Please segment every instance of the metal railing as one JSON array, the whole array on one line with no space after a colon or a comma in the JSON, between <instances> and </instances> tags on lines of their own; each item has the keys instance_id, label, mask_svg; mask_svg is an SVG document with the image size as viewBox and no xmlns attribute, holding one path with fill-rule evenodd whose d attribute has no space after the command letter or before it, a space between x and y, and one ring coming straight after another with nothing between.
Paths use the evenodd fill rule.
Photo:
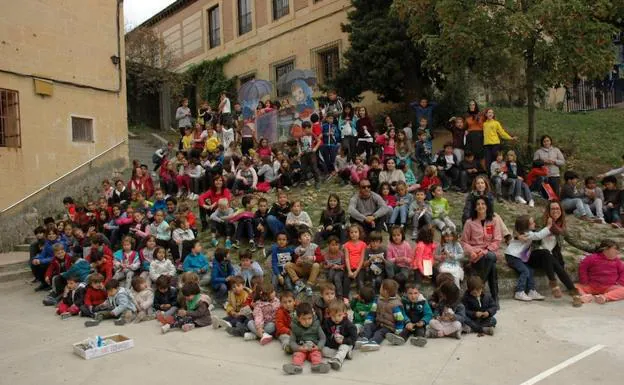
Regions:
<instances>
[{"instance_id":1,"label":"metal railing","mask_svg":"<svg viewBox=\"0 0 624 385\"><path fill-rule=\"evenodd\" d=\"M601 87L597 87L594 82L581 81L573 87L567 89L564 102L564 112L573 112L586 111L609 108L613 107L616 102L615 91L612 86Z\"/></svg>"},{"instance_id":2,"label":"metal railing","mask_svg":"<svg viewBox=\"0 0 624 385\"><path fill-rule=\"evenodd\" d=\"M57 178L50 182L4 209L0 211L0 215L10 210L44 190L77 171L83 167L89 164L115 149L121 145L127 142L128 139L124 139L118 143L99 154L92 158L82 163L76 167Z\"/></svg>"}]
</instances>

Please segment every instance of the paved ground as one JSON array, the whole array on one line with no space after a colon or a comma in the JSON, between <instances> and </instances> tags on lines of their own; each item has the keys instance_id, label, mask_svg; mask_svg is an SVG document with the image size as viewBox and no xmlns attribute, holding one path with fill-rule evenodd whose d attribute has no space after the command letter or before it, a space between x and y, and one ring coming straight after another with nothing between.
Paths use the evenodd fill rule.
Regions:
<instances>
[{"instance_id":1,"label":"paved ground","mask_svg":"<svg viewBox=\"0 0 624 385\"><path fill-rule=\"evenodd\" d=\"M33 293L29 285L13 284L0 286L1 329L0 384L70 383L74 384L147 383L153 384L196 383L216 380L220 383L239 384L286 384L294 379L282 374L281 367L289 358L281 353L276 342L264 347L256 343L242 341L210 328L198 329L188 333L174 332L162 336L155 322L116 327L110 322L89 330L82 326L83 319L60 320L53 315L53 309L40 305L42 295ZM301 384L314 383L322 379L327 384L495 384L522 384L537 375L599 344L606 347L544 379L540 384L621 384L621 366L624 362L623 302L603 306L591 304L581 309L573 309L567 301L526 304L510 301L503 301L496 336L479 338L473 334L459 341L449 339L431 340L426 348L384 346L378 353L356 353L353 361L347 361L342 370L326 375L310 375L308 367L297 379ZM98 333L103 335L119 331L135 340L136 348L90 361L85 361L72 354L71 344Z\"/></svg>"}]
</instances>

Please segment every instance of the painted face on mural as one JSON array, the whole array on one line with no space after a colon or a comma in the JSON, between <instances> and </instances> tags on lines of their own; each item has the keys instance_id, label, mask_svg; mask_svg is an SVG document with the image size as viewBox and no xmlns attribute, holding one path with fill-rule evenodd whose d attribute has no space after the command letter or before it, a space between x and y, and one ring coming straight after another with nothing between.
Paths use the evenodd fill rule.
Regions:
<instances>
[{"instance_id":1,"label":"painted face on mural","mask_svg":"<svg viewBox=\"0 0 624 385\"><path fill-rule=\"evenodd\" d=\"M292 96L296 103L297 104L303 104L305 101L305 95L304 91L301 87L297 86L293 86L292 91L291 89Z\"/></svg>"}]
</instances>

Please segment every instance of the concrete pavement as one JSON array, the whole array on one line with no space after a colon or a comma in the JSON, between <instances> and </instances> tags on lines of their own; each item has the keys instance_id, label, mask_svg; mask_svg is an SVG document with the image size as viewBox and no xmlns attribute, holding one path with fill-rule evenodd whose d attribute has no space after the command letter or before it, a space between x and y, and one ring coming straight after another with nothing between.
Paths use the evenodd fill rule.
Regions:
<instances>
[{"instance_id":1,"label":"concrete pavement","mask_svg":"<svg viewBox=\"0 0 624 385\"><path fill-rule=\"evenodd\" d=\"M425 348L383 346L379 352L356 353L352 361L346 361L341 371L323 375L311 375L307 365L303 374L295 378L282 373L281 366L290 359L280 351L277 341L265 346L231 337L222 331L210 328L196 329L188 333L174 331L162 336L156 321L117 327L110 322L104 322L99 327L86 329L78 317L63 322L53 314L53 309L41 306L42 294L34 293L30 285L19 284L0 286L0 319L1 323L0 384L59 384L63 383L98 385L141 383L157 384L215 382L229 384L286 384L296 380L299 385L324 381L327 385L338 384L520 384L598 344L606 347L544 379L539 384L622 384L621 366L624 362L624 302L604 305L589 304L580 309L571 308L568 300L526 304L509 300L503 301L495 337L466 336L461 341L449 339L431 340ZM86 362L72 353L72 344L90 336L111 334L118 332L135 339L135 348Z\"/></svg>"}]
</instances>

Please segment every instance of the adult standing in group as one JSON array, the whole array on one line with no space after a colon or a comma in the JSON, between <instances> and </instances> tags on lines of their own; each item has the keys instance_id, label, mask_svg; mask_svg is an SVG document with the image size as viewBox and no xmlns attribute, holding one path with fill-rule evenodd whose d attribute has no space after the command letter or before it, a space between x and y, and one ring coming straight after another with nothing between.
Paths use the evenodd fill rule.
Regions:
<instances>
[{"instance_id":1,"label":"adult standing in group","mask_svg":"<svg viewBox=\"0 0 624 385\"><path fill-rule=\"evenodd\" d=\"M342 99L337 94L336 90L331 89L327 92L328 102L326 108L326 116L330 115L334 117L334 122L338 123L338 119L339 119L343 112L343 107L344 103Z\"/></svg>"},{"instance_id":2,"label":"adult standing in group","mask_svg":"<svg viewBox=\"0 0 624 385\"><path fill-rule=\"evenodd\" d=\"M352 105L349 102L344 105L343 111L338 121L338 125L341 132L342 138L341 146L348 161L354 162L356 157L357 133L356 124L357 118L354 113Z\"/></svg>"},{"instance_id":3,"label":"adult standing in group","mask_svg":"<svg viewBox=\"0 0 624 385\"><path fill-rule=\"evenodd\" d=\"M396 162L394 158L387 158L384 163L385 163L385 169L379 173L379 183L386 182L390 184L393 191L396 191L396 184L400 181L406 182L405 173L401 170L396 168Z\"/></svg>"},{"instance_id":4,"label":"adult standing in group","mask_svg":"<svg viewBox=\"0 0 624 385\"><path fill-rule=\"evenodd\" d=\"M350 200L348 208L348 212L351 222L355 222L362 226L366 234L374 230L379 231L383 230L383 226L386 216L390 214L392 210L386 203L382 197L376 193L371 191L371 184L369 180L365 179L360 181L359 186L359 192L354 195Z\"/></svg>"},{"instance_id":5,"label":"adult standing in group","mask_svg":"<svg viewBox=\"0 0 624 385\"><path fill-rule=\"evenodd\" d=\"M566 227L565 214L560 202L554 201L550 201L546 206L543 217L544 226L550 224L550 235L541 240L538 247L533 249L528 262L531 267L543 269L548 278L553 297L558 298L562 297L562 292L557 281L557 277L563 283L571 296L577 296L578 292L571 278L565 269L562 253L563 240L566 232Z\"/></svg>"},{"instance_id":6,"label":"adult standing in group","mask_svg":"<svg viewBox=\"0 0 624 385\"><path fill-rule=\"evenodd\" d=\"M223 175L218 174L213 177L212 186L198 197L198 204L200 212L199 214L202 227L202 231L206 231L209 227L209 220L210 216L218 206L218 201L223 198L230 202L231 202L232 196L230 190L225 187L225 183Z\"/></svg>"},{"instance_id":7,"label":"adult standing in group","mask_svg":"<svg viewBox=\"0 0 624 385\"><path fill-rule=\"evenodd\" d=\"M548 135L543 135L540 140L541 146L534 154L533 160L541 160L548 169L547 181L557 195L558 197L560 193L560 169L565 163L565 158L559 148L553 146L552 138Z\"/></svg>"},{"instance_id":8,"label":"adult standing in group","mask_svg":"<svg viewBox=\"0 0 624 385\"><path fill-rule=\"evenodd\" d=\"M409 104L414 110L416 114L416 126L419 123L421 118L427 119L427 128L431 134L431 129L433 126L433 110L437 107L437 103L433 101L430 101L426 98L422 98L417 102L415 101ZM413 137L416 137L416 132L413 132Z\"/></svg>"},{"instance_id":9,"label":"adult standing in group","mask_svg":"<svg viewBox=\"0 0 624 385\"><path fill-rule=\"evenodd\" d=\"M497 257L496 255L502 239L502 233L499 225L497 221L493 220L493 209L487 198L482 196L474 197L473 208L470 219L465 222L461 240L461 244L470 264L476 271L483 281L488 283L491 296L498 304L498 280L496 266Z\"/></svg>"},{"instance_id":10,"label":"adult standing in group","mask_svg":"<svg viewBox=\"0 0 624 385\"><path fill-rule=\"evenodd\" d=\"M220 124L223 126L228 128L232 126L232 113L230 100L227 96L226 92L222 91L220 99L219 109L220 117Z\"/></svg>"},{"instance_id":11,"label":"adult standing in group","mask_svg":"<svg viewBox=\"0 0 624 385\"><path fill-rule=\"evenodd\" d=\"M188 98L183 98L180 106L176 110L175 118L178 123L178 128L181 136L183 137L185 134L185 129L192 127L191 118L191 111L188 106L189 102ZM180 138L179 145L179 150L182 150L182 141Z\"/></svg>"},{"instance_id":12,"label":"adult standing in group","mask_svg":"<svg viewBox=\"0 0 624 385\"><path fill-rule=\"evenodd\" d=\"M366 158L367 164L370 160L372 155L372 148L375 135L374 127L372 121L368 115L366 107L360 107L358 113L358 120L356 121L357 141L357 155L366 154Z\"/></svg>"},{"instance_id":13,"label":"adult standing in group","mask_svg":"<svg viewBox=\"0 0 624 385\"><path fill-rule=\"evenodd\" d=\"M483 130L484 116L480 111L477 102L474 100L469 100L468 109L464 119L467 131L466 136L465 151L471 152L477 160L482 161L482 166L485 170L484 162L484 141Z\"/></svg>"}]
</instances>

